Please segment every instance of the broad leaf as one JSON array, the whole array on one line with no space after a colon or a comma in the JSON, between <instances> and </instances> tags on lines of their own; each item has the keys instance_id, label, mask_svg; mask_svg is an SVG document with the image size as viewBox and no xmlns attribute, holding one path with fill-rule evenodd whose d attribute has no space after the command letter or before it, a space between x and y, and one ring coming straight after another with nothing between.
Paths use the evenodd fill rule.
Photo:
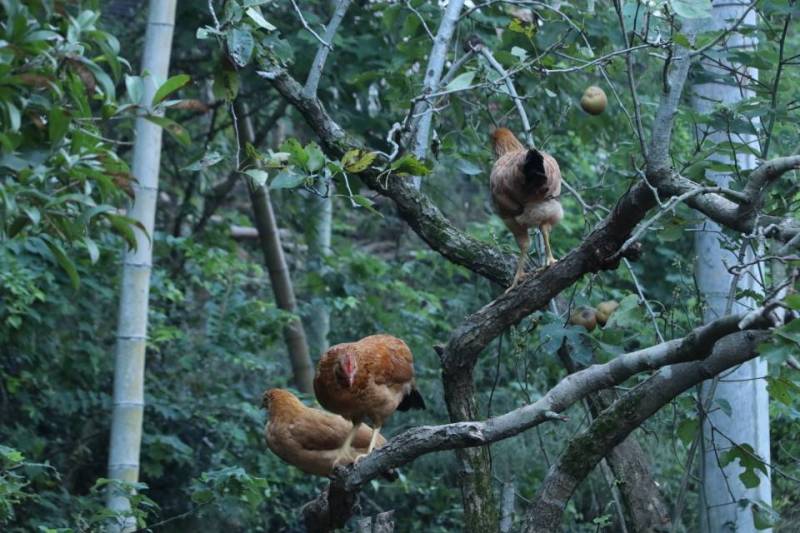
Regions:
<instances>
[{"instance_id":1,"label":"broad leaf","mask_svg":"<svg viewBox=\"0 0 800 533\"><path fill-rule=\"evenodd\" d=\"M151 104L154 107L168 96L188 83L191 78L185 74L180 74L170 78L160 86L154 95Z\"/></svg>"}]
</instances>

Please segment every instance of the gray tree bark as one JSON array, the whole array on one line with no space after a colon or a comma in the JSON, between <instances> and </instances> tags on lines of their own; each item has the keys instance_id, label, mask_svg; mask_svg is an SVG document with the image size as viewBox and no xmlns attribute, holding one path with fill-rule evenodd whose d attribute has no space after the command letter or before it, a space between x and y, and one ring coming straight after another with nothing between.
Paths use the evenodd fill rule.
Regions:
<instances>
[{"instance_id":1,"label":"gray tree bark","mask_svg":"<svg viewBox=\"0 0 800 533\"><path fill-rule=\"evenodd\" d=\"M702 395L710 410L704 420L700 444L702 477L700 524L701 531L712 533L728 531L755 532L751 506L741 506L737 502L743 499L771 503L770 479L764 479L756 488L747 489L739 479L741 468L736 461L722 468L719 461L721 455L735 444L749 444L763 460L770 462L768 398L765 381L757 378L767 375L767 363L761 357L744 363L721 381L717 379L703 384ZM731 285L737 285L739 289L758 290L753 278L745 272L738 280L726 268L741 262L736 253L727 249L721 225L706 219L695 236L696 264L696 277L699 289L705 301L704 320L708 322L731 312L743 312L752 307L752 300L734 302ZM747 80L735 80L728 71L704 60L701 64L707 74L719 77L718 81L693 85L693 107L700 112L709 115L718 104L733 104L753 95L752 91L746 88ZM713 16L706 26L708 30L724 30L743 16L748 7L746 2L733 3L719 0L713 3ZM728 49L752 49L754 42L737 31L719 45ZM756 168L755 155L741 153L736 156L737 166L744 171ZM720 186L729 187L733 177L727 173L707 172L706 177ZM702 130L712 143L728 143L728 132ZM755 145L757 141L754 135L734 135L734 141ZM751 27L757 20L752 10L742 22ZM715 154L709 158L730 164L729 156ZM728 415L718 405L730 404L732 414ZM744 261L752 260L752 252L744 254ZM748 75L757 76L757 70L747 69Z\"/></svg>"},{"instance_id":2,"label":"gray tree bark","mask_svg":"<svg viewBox=\"0 0 800 533\"><path fill-rule=\"evenodd\" d=\"M112 417L108 469L108 479L130 483L138 482L144 401L144 378L150 280L152 264L152 244L158 186L162 136L162 128L140 116L137 120L132 172L136 179L133 183L135 199L128 215L143 227L134 227L137 245L136 250L126 249L124 255L116 339ZM150 74L144 80L143 105L149 106L158 87L158 80L165 80L168 75L176 6L176 0L153 0L150 2L141 72ZM109 491L107 505L111 510L123 513L131 509L127 492L112 487ZM137 527L134 519L128 518L111 527L112 531L132 531Z\"/></svg>"},{"instance_id":3,"label":"gray tree bark","mask_svg":"<svg viewBox=\"0 0 800 533\"><path fill-rule=\"evenodd\" d=\"M248 179L248 190L253 209L254 225L258 231L260 244L276 301L279 308L297 316L297 306L291 277L281 243L281 239L267 184L259 185ZM314 367L310 356L304 328L300 319L295 316L284 328L284 337L289 354L295 386L302 392L312 394L313 390ZM238 120L240 139L251 143L255 141L255 137L252 122L243 104L237 104L237 112L242 118Z\"/></svg>"}]
</instances>

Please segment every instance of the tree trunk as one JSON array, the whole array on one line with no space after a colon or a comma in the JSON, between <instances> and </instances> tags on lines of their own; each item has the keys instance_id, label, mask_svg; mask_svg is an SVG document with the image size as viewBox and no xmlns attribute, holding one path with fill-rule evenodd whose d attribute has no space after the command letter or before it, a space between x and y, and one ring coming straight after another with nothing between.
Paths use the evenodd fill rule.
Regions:
<instances>
[{"instance_id":1,"label":"tree trunk","mask_svg":"<svg viewBox=\"0 0 800 533\"><path fill-rule=\"evenodd\" d=\"M460 465L459 481L464 509L464 531L468 533L483 533L498 530L500 517L494 492L490 457L488 445L455 450L457 460ZM445 368L443 372L443 381L445 398L451 422L479 420L480 416L475 402L472 372L460 367L453 372Z\"/></svg>"},{"instance_id":2,"label":"tree trunk","mask_svg":"<svg viewBox=\"0 0 800 533\"><path fill-rule=\"evenodd\" d=\"M109 479L132 483L138 482L144 399L144 378L149 288L152 259L152 243L158 187L162 134L162 128L140 116L136 121L136 132L132 172L136 179L133 185L135 200L128 215L141 224L144 230L134 226L137 244L136 250L126 249L124 256L116 340L113 401L108 473ZM168 77L176 4L176 0L151 0L142 63L142 71L151 73L144 80L144 104L148 106L157 89L157 79L164 80ZM111 488L108 498L108 506L112 511L125 512L131 508L127 493ZM120 531L129 531L136 528L134 519L126 519L113 529Z\"/></svg>"},{"instance_id":3,"label":"tree trunk","mask_svg":"<svg viewBox=\"0 0 800 533\"><path fill-rule=\"evenodd\" d=\"M253 209L254 224L258 231L260 244L278 308L296 315L284 328L284 336L290 358L295 386L302 392L309 394L313 393L314 368L311 359L304 329L301 321L297 316L297 308L293 286L286 260L284 255L279 232L267 185L258 185L248 178L248 190ZM240 104L237 108L240 140L251 143L256 141L251 120L244 105Z\"/></svg>"},{"instance_id":4,"label":"tree trunk","mask_svg":"<svg viewBox=\"0 0 800 533\"><path fill-rule=\"evenodd\" d=\"M710 412L703 423L701 444L703 485L700 510L701 530L711 533L730 531L755 532L750 505L742 506L735 503L743 499L771 503L770 479L764 479L756 488L747 489L739 479L741 468L737 460L722 469L718 459L733 444L749 444L764 461L770 462L768 399L765 380L759 378L767 374L766 361L760 358L745 363L732 373L725 376L725 381L708 381L702 387L704 400L713 396L713 401L707 403ZM720 225L706 219L695 236L697 284L706 304L703 317L706 322L726 314L726 307L732 305L731 312L741 312L750 308L742 302L728 302L731 286L737 282L727 268L740 262L736 254L724 248ZM718 103L731 104L752 96L752 92L737 85L729 72L704 61L703 67L708 74L722 78L718 81L694 85L693 105L698 112L710 114ZM713 16L706 26L709 31L721 31L743 15L748 5L716 1L713 7ZM721 46L752 49L753 42L734 32ZM755 156L748 154L737 154L737 166L744 171L756 167ZM721 186L728 187L732 177L728 174L707 171L706 177ZM738 282L739 289L756 289L746 272ZM708 136L712 142L727 142L727 132L715 131ZM732 140L752 144L757 141L753 135L738 135ZM755 12L750 12L743 21L747 25L755 25ZM715 160L730 163L728 156L711 156ZM727 407L726 401L733 415L726 414L720 405ZM756 76L757 72L750 70L749 75Z\"/></svg>"}]
</instances>

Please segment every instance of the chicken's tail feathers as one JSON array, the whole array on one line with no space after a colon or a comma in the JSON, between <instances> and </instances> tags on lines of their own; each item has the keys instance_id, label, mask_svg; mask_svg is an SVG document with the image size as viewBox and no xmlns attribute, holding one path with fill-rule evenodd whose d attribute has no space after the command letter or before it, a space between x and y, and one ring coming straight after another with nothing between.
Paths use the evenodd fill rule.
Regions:
<instances>
[{"instance_id":1,"label":"chicken's tail feathers","mask_svg":"<svg viewBox=\"0 0 800 533\"><path fill-rule=\"evenodd\" d=\"M546 175L543 154L537 150L532 148L527 152L523 166L523 174L528 185L535 186L542 186L546 181Z\"/></svg>"},{"instance_id":2,"label":"chicken's tail feathers","mask_svg":"<svg viewBox=\"0 0 800 533\"><path fill-rule=\"evenodd\" d=\"M422 396L416 388L412 388L406 396L402 400L397 409L401 411L406 411L412 409L424 409L426 408L424 400Z\"/></svg>"}]
</instances>

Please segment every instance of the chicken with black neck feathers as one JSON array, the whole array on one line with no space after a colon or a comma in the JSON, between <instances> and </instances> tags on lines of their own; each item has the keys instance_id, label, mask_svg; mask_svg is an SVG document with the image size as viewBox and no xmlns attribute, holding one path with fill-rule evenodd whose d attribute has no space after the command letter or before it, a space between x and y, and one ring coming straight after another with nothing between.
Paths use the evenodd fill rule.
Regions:
<instances>
[{"instance_id":1,"label":"chicken with black neck feathers","mask_svg":"<svg viewBox=\"0 0 800 533\"><path fill-rule=\"evenodd\" d=\"M497 213L514 236L520 249L515 276L509 289L517 285L524 276L525 261L530 247L529 228L538 227L542 233L546 255L546 267L555 263L550 243L550 229L563 218L563 210L560 202L561 174L557 161L550 155L534 148L525 148L508 128L497 128L492 134L491 139L496 158L490 177L491 194Z\"/></svg>"}]
</instances>

